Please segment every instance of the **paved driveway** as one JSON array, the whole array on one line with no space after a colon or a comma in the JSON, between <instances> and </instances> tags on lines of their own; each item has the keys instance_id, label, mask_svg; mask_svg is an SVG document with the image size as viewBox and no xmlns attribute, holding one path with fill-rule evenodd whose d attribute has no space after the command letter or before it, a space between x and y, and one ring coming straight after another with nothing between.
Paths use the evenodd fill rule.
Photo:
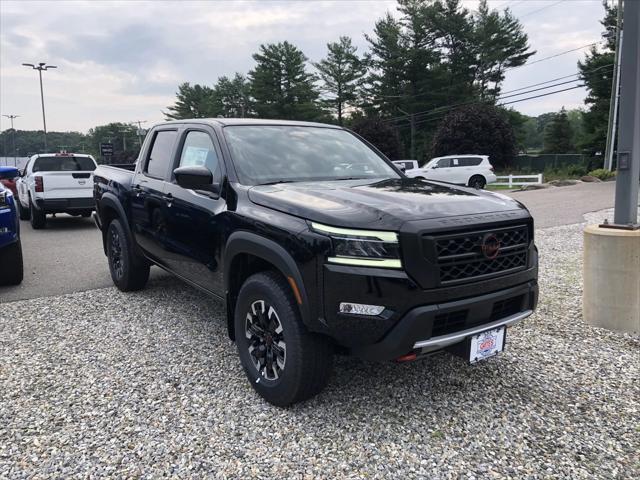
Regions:
<instances>
[{"instance_id":1,"label":"paved driveway","mask_svg":"<svg viewBox=\"0 0 640 480\"><path fill-rule=\"evenodd\" d=\"M55 218L49 217L46 230L33 230L28 222L22 222L22 237L25 262L25 279L19 287L0 287L0 302L42 297L89 290L112 286L105 257L102 250L100 234L90 219L59 215ZM564 187L552 187L542 190L508 193L514 198L518 199L530 208L534 216L537 228L573 224L582 222L584 213L600 210L614 206L615 182L594 183ZM152 278L162 277L168 274L155 267L152 270Z\"/></svg>"}]
</instances>

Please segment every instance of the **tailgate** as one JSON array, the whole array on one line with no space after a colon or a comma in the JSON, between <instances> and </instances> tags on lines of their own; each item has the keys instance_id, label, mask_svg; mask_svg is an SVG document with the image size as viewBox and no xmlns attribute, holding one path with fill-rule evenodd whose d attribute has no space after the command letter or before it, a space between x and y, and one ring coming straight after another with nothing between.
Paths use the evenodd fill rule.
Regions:
<instances>
[{"instance_id":1,"label":"tailgate","mask_svg":"<svg viewBox=\"0 0 640 480\"><path fill-rule=\"evenodd\" d=\"M87 171L71 171L49 172L42 171L34 174L43 178L43 199L70 198L83 198L92 197L93 191L93 172Z\"/></svg>"}]
</instances>

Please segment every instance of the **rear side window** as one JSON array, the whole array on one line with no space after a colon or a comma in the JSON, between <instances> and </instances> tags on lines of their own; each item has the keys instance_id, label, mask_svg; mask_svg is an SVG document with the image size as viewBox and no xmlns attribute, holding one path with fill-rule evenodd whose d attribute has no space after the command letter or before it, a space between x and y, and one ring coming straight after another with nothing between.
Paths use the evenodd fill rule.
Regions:
<instances>
[{"instance_id":1,"label":"rear side window","mask_svg":"<svg viewBox=\"0 0 640 480\"><path fill-rule=\"evenodd\" d=\"M481 164L483 158L479 158L469 157L467 158L463 158L459 159L459 165L467 167L468 166L477 166Z\"/></svg>"},{"instance_id":2,"label":"rear side window","mask_svg":"<svg viewBox=\"0 0 640 480\"><path fill-rule=\"evenodd\" d=\"M53 172L68 171L92 171L96 169L96 164L90 157L78 157L80 156L69 157L55 156L57 157L40 157L35 159L32 172L45 172L49 171Z\"/></svg>"},{"instance_id":3,"label":"rear side window","mask_svg":"<svg viewBox=\"0 0 640 480\"><path fill-rule=\"evenodd\" d=\"M211 138L207 133L198 131L191 131L187 133L181 155L180 166L203 166L210 170L213 174L216 172L218 165L218 158Z\"/></svg>"},{"instance_id":4,"label":"rear side window","mask_svg":"<svg viewBox=\"0 0 640 480\"><path fill-rule=\"evenodd\" d=\"M153 177L164 179L167 175L168 169L171 163L173 148L177 133L174 129L171 131L161 131L157 132L154 138L153 143L148 159L145 171L148 174Z\"/></svg>"}]
</instances>

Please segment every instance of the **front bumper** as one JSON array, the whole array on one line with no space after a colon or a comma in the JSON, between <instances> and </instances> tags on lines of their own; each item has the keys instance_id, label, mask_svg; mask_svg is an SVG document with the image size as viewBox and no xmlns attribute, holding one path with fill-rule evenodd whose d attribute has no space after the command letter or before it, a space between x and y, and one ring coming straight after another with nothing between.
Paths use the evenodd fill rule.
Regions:
<instances>
[{"instance_id":1,"label":"front bumper","mask_svg":"<svg viewBox=\"0 0 640 480\"><path fill-rule=\"evenodd\" d=\"M55 199L36 199L36 207L41 210L47 213L58 213L84 211L90 211L95 209L95 203L93 197L87 197L83 198Z\"/></svg>"},{"instance_id":2,"label":"front bumper","mask_svg":"<svg viewBox=\"0 0 640 480\"><path fill-rule=\"evenodd\" d=\"M471 336L483 331L502 326L508 326L522 320L532 314L536 307L538 299L538 286L536 281L531 281L526 284L487 294L445 303L417 307L407 312L381 340L372 344L353 347L352 353L365 359L382 361L395 359L410 353L422 354L439 350L463 341Z\"/></svg>"}]
</instances>

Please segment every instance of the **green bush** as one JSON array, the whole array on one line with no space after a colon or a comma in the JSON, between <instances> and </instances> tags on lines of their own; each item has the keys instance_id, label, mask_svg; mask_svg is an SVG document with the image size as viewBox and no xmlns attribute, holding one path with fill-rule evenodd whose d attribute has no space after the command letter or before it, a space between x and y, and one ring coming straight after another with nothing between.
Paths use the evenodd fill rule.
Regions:
<instances>
[{"instance_id":1,"label":"green bush","mask_svg":"<svg viewBox=\"0 0 640 480\"><path fill-rule=\"evenodd\" d=\"M605 169L597 169L589 172L587 175L592 176L604 181L612 178L616 176L615 172L612 172Z\"/></svg>"}]
</instances>

